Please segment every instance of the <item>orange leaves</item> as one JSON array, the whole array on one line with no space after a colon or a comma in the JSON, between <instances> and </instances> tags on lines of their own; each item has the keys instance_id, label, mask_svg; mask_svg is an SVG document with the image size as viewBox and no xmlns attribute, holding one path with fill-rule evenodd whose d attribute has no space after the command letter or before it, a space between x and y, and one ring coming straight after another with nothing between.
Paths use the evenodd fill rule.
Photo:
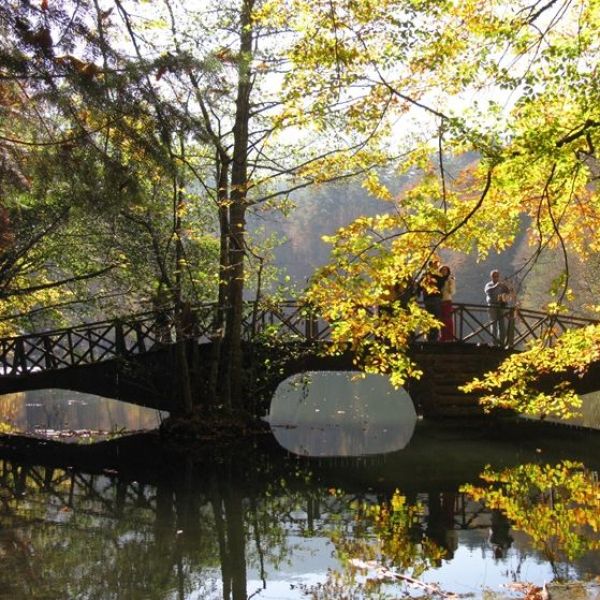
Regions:
<instances>
[{"instance_id":1,"label":"orange leaves","mask_svg":"<svg viewBox=\"0 0 600 600\"><path fill-rule=\"evenodd\" d=\"M92 79L101 72L101 69L93 63L83 61L71 55L64 55L56 58L55 61L57 64L69 67L76 73L88 79Z\"/></svg>"},{"instance_id":2,"label":"orange leaves","mask_svg":"<svg viewBox=\"0 0 600 600\"><path fill-rule=\"evenodd\" d=\"M167 70L167 66L163 64L159 67L155 76L155 77L157 81L161 79L164 74L165 74Z\"/></svg>"},{"instance_id":3,"label":"orange leaves","mask_svg":"<svg viewBox=\"0 0 600 600\"><path fill-rule=\"evenodd\" d=\"M544 588L529 583L513 582L506 585L506 588L512 591L522 594L522 600L548 600L548 592Z\"/></svg>"},{"instance_id":4,"label":"orange leaves","mask_svg":"<svg viewBox=\"0 0 600 600\"><path fill-rule=\"evenodd\" d=\"M219 61L223 63L236 64L238 60L237 54L233 52L230 48L226 47L222 47L215 52L214 57Z\"/></svg>"}]
</instances>

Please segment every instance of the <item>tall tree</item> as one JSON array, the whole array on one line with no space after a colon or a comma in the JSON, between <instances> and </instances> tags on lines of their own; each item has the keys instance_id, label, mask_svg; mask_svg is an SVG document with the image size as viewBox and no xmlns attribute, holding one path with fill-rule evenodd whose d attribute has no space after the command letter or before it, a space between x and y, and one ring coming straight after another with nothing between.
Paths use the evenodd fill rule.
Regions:
<instances>
[{"instance_id":1,"label":"tall tree","mask_svg":"<svg viewBox=\"0 0 600 600\"><path fill-rule=\"evenodd\" d=\"M0 14L8 43L2 48L1 65L4 73L36 90L36 106L46 103L41 113L56 129L50 143L60 148L78 146L95 156L102 166L102 180L113 186L93 195L102 202L98 213L122 216L143 228L147 223L130 209L151 186L143 177L158 170L172 181L172 235L175 265L172 279L161 269L161 285L170 280L170 294L177 307L182 304L181 285L185 260L183 216L200 196L216 208L220 230L220 260L219 311L224 333L217 380L222 401L238 403L242 392L242 331L244 291L247 277L246 264L255 255L249 249L246 231L246 211L270 208L287 199L294 189L361 171L380 159L377 154L369 155L368 144L377 137L377 127L365 128L358 137L340 137L325 130L327 109L336 114L334 98L314 111L314 122L285 102L281 84L295 37L277 15L277 6L270 1L244 0L202 5L191 9L183 2L168 0L152 7L152 19L142 5L119 0L74 2L63 0L51 3L9 2ZM87 173L87 182L91 189L96 177Z\"/></svg>"},{"instance_id":2,"label":"tall tree","mask_svg":"<svg viewBox=\"0 0 600 600\"><path fill-rule=\"evenodd\" d=\"M218 390L223 402L238 404L242 393L242 328L248 262L254 258L246 237L246 217L249 210L266 210L285 202L294 190L308 185L354 174L380 160L379 154L370 154L371 139L377 139L376 126L362 130L358 136L337 137L326 132L323 124L338 125L323 119L325 106L314 111L315 126L310 129L305 115L290 109L281 84L295 38L283 23L274 16L272 3L253 0L238 0L190 9L184 3L169 1L156 8L156 19L148 26L123 3L115 3L138 61L145 69L144 88L159 124L169 117L186 130L181 149L169 151L178 169L184 166L196 177L195 184L205 190L207 199L215 204L219 217L221 250L220 257L219 315L223 318L223 336L219 363ZM197 140L198 153L185 152L191 139ZM328 107L333 113L336 109L333 100Z\"/></svg>"}]
</instances>

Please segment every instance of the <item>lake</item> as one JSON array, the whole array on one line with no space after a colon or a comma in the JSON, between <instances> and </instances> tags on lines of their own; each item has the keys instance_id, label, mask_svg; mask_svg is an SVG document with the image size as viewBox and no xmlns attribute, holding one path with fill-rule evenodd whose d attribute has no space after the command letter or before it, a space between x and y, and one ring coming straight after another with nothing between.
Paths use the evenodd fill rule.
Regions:
<instances>
[{"instance_id":1,"label":"lake","mask_svg":"<svg viewBox=\"0 0 600 600\"><path fill-rule=\"evenodd\" d=\"M205 444L182 447L163 441L156 432L140 433L93 444L75 445L49 440L4 436L0 448L0 561L0 598L209 599L449 598L453 596L481 600L534 597L546 584L555 599L600 599L600 485L600 436L598 431L525 421L431 422L418 419L405 392L393 390L383 378L357 378L355 374L311 373L282 384L275 395L268 418L274 432L224 446ZM54 391L19 399L12 397L10 406L22 429L61 431L66 419L69 430L102 430L106 432L156 427L160 414L128 412L119 402L108 412L101 399ZM71 411L56 408L61 396Z\"/></svg>"}]
</instances>

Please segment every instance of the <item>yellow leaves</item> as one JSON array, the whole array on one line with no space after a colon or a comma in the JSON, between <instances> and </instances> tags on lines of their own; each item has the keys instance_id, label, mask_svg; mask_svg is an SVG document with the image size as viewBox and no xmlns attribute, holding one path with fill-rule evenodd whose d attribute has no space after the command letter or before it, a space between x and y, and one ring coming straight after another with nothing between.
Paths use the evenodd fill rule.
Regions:
<instances>
[{"instance_id":1,"label":"yellow leaves","mask_svg":"<svg viewBox=\"0 0 600 600\"><path fill-rule=\"evenodd\" d=\"M564 461L554 466L548 465L527 464L497 472L487 468L480 476L487 486L464 485L460 489L475 500L484 502L489 508L502 511L516 529L527 533L532 539L533 544L551 560L567 557L570 561L589 550L600 549L600 540L589 535L589 531L600 532L600 487L594 474L586 470L582 464L569 461Z\"/></svg>"},{"instance_id":2,"label":"yellow leaves","mask_svg":"<svg viewBox=\"0 0 600 600\"><path fill-rule=\"evenodd\" d=\"M334 322L334 350L352 347L366 369L391 373L395 384L401 385L416 369L405 356L410 334L432 325L426 314L392 301L386 291L392 285L419 277L431 253L439 247L466 253L476 250L479 257L512 247L525 222L531 225L529 240L538 247L548 248L565 243L583 257L600 250L600 196L590 182L596 164L588 156L600 143L597 126L584 133L585 124L599 121L596 85L589 79L596 61L591 39L577 40L572 32L599 30L582 15L598 15L598 0L578 2L579 9L556 20L544 35L544 49L533 43L540 33L528 20L531 10L513 10L498 1L477 0L399 3L392 0L327 4L299 1L290 3L290 27L295 33L291 55L295 75L288 78L290 100L280 117L284 123L297 122L323 132L334 122L336 134L361 137L367 131L383 129L407 108L406 100L439 99L445 116L455 107L450 94L478 89L506 90L513 102L477 100L457 117L433 119L431 140L414 133L405 144L410 150L397 172L412 175L417 182L396 198L373 170L368 171L372 163L383 164L385 151L378 155L372 148L362 154L336 154L307 165L299 175L320 183L357 169L369 172L362 185L374 197L389 203L386 214L358 219L324 240L332 245L332 263L315 277L309 296ZM532 414L564 415L576 410L579 402L573 389L556 382L538 390L539 381L552 371L581 373L596 354L596 333L589 339L565 336L553 349L539 347L507 362L502 369L473 386L488 393L485 406L506 406ZM444 158L472 152L472 162L455 167L445 158L443 180L438 160L437 133L441 133ZM264 13L275 13L276 2L266 2ZM378 310L381 306L389 307L391 319ZM370 144L390 143L383 135ZM383 127L378 120L383 114L390 119ZM549 312L561 311L561 306L550 304Z\"/></svg>"},{"instance_id":3,"label":"yellow leaves","mask_svg":"<svg viewBox=\"0 0 600 600\"><path fill-rule=\"evenodd\" d=\"M279 0L267 0L254 7L251 17L254 23L265 27L280 28L287 24L290 16L286 3Z\"/></svg>"},{"instance_id":4,"label":"yellow leaves","mask_svg":"<svg viewBox=\"0 0 600 600\"><path fill-rule=\"evenodd\" d=\"M379 149L365 148L359 151L341 151L324 154L319 158L308 162L305 166L297 171L296 175L305 179L309 179L317 184L333 180L338 179L345 174L356 173L368 168L372 168L385 162L385 156ZM314 122L310 125L314 126Z\"/></svg>"},{"instance_id":5,"label":"yellow leaves","mask_svg":"<svg viewBox=\"0 0 600 600\"><path fill-rule=\"evenodd\" d=\"M356 515L357 525L350 534L347 528L341 528L332 534L331 539L335 546L337 554L348 571L351 578L358 571L362 572L376 567L384 575L383 580L393 581L395 570L416 577L439 562L445 556L445 551L427 538L416 540L413 534L414 528L419 522L424 510L421 505L408 503L406 497L396 490L389 501L377 503L369 503L363 500L355 502L351 509Z\"/></svg>"},{"instance_id":6,"label":"yellow leaves","mask_svg":"<svg viewBox=\"0 0 600 600\"><path fill-rule=\"evenodd\" d=\"M566 307L563 305L556 302L551 302L546 305L546 311L547 313L556 315L562 312L566 312Z\"/></svg>"},{"instance_id":7,"label":"yellow leaves","mask_svg":"<svg viewBox=\"0 0 600 600\"><path fill-rule=\"evenodd\" d=\"M391 501L391 505L392 511L397 512L402 509L406 506L406 497L400 494L397 489L393 496Z\"/></svg>"},{"instance_id":8,"label":"yellow leaves","mask_svg":"<svg viewBox=\"0 0 600 600\"><path fill-rule=\"evenodd\" d=\"M75 298L76 293L65 285L60 288L51 288L45 289L29 294L21 296L10 296L3 299L2 306L2 316L6 318L0 321L0 335L5 336L14 336L20 334L20 330L19 323L9 318L13 315L26 314L30 311L34 310L40 306L53 306ZM18 277L13 283L15 289L30 287L32 282L23 277ZM35 285L43 285L49 283L48 277L40 277L35 281Z\"/></svg>"},{"instance_id":9,"label":"yellow leaves","mask_svg":"<svg viewBox=\"0 0 600 600\"><path fill-rule=\"evenodd\" d=\"M371 373L388 373L394 386L403 386L408 378L418 378L422 374L407 354L409 342L414 332L426 330L437 324L433 317L416 304L410 294L402 301L399 295L390 296L390 290L396 286L409 286L421 266L425 263L430 252L426 244L419 250L413 241L394 239L393 252L374 243L377 238L399 226L397 216L389 214L359 219L340 230L329 240L335 244L334 253L335 261L319 272L308 292L308 300L316 305L332 326L332 352L341 352L350 347L356 354L360 368ZM407 242L411 249L409 254L405 251Z\"/></svg>"},{"instance_id":10,"label":"yellow leaves","mask_svg":"<svg viewBox=\"0 0 600 600\"><path fill-rule=\"evenodd\" d=\"M499 407L515 410L520 413L535 416L550 416L567 419L577 416L581 407L581 400L573 388L573 384L566 379L561 381L560 377L583 375L590 364L600 360L600 325L589 326L564 332L551 346L545 346L543 340L538 342L525 352L511 356L496 371L488 373L482 380L474 380L464 387L464 391L482 391L493 392L481 398L481 403L487 411ZM553 380L551 374L557 375Z\"/></svg>"}]
</instances>

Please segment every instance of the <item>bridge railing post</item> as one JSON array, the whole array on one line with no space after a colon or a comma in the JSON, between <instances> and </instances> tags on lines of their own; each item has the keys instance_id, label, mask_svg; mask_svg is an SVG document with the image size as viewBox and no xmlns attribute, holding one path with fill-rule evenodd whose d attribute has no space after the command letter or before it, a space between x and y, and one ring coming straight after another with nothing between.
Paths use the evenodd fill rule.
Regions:
<instances>
[{"instance_id":1,"label":"bridge railing post","mask_svg":"<svg viewBox=\"0 0 600 600\"><path fill-rule=\"evenodd\" d=\"M95 351L94 353L95 346L93 338L91 329L86 329L85 336L88 346L89 362L93 364L95 361Z\"/></svg>"},{"instance_id":2,"label":"bridge railing post","mask_svg":"<svg viewBox=\"0 0 600 600\"><path fill-rule=\"evenodd\" d=\"M137 342L138 352L142 353L146 352L145 338L141 323L139 322L135 322L134 327Z\"/></svg>"},{"instance_id":3,"label":"bridge railing post","mask_svg":"<svg viewBox=\"0 0 600 600\"><path fill-rule=\"evenodd\" d=\"M511 349L515 346L515 327L516 307L511 306L508 311L507 319L506 342L506 346Z\"/></svg>"},{"instance_id":4,"label":"bridge railing post","mask_svg":"<svg viewBox=\"0 0 600 600\"><path fill-rule=\"evenodd\" d=\"M124 331L123 323L120 319L116 319L114 323L115 331L115 353L117 357L121 356L125 356L126 352L126 347Z\"/></svg>"},{"instance_id":5,"label":"bridge railing post","mask_svg":"<svg viewBox=\"0 0 600 600\"><path fill-rule=\"evenodd\" d=\"M53 369L57 367L57 363L56 358L53 353L53 349L49 337L45 336L43 339L44 355L44 362L47 369Z\"/></svg>"},{"instance_id":6,"label":"bridge railing post","mask_svg":"<svg viewBox=\"0 0 600 600\"><path fill-rule=\"evenodd\" d=\"M18 338L15 342L15 347L13 368L13 372L27 373L28 372L26 355L25 351L24 338Z\"/></svg>"},{"instance_id":7,"label":"bridge railing post","mask_svg":"<svg viewBox=\"0 0 600 600\"><path fill-rule=\"evenodd\" d=\"M453 307L454 329L454 333L455 339L459 340L459 341L463 339L464 331L464 308L461 304L460 306L454 305Z\"/></svg>"},{"instance_id":8,"label":"bridge railing post","mask_svg":"<svg viewBox=\"0 0 600 600\"><path fill-rule=\"evenodd\" d=\"M313 309L307 307L305 315L305 336L308 341L312 341L316 337L318 329L318 318Z\"/></svg>"},{"instance_id":9,"label":"bridge railing post","mask_svg":"<svg viewBox=\"0 0 600 600\"><path fill-rule=\"evenodd\" d=\"M75 366L78 362L78 358L75 352L75 345L73 341L73 336L71 330L67 331L68 349L68 355L70 366Z\"/></svg>"}]
</instances>

